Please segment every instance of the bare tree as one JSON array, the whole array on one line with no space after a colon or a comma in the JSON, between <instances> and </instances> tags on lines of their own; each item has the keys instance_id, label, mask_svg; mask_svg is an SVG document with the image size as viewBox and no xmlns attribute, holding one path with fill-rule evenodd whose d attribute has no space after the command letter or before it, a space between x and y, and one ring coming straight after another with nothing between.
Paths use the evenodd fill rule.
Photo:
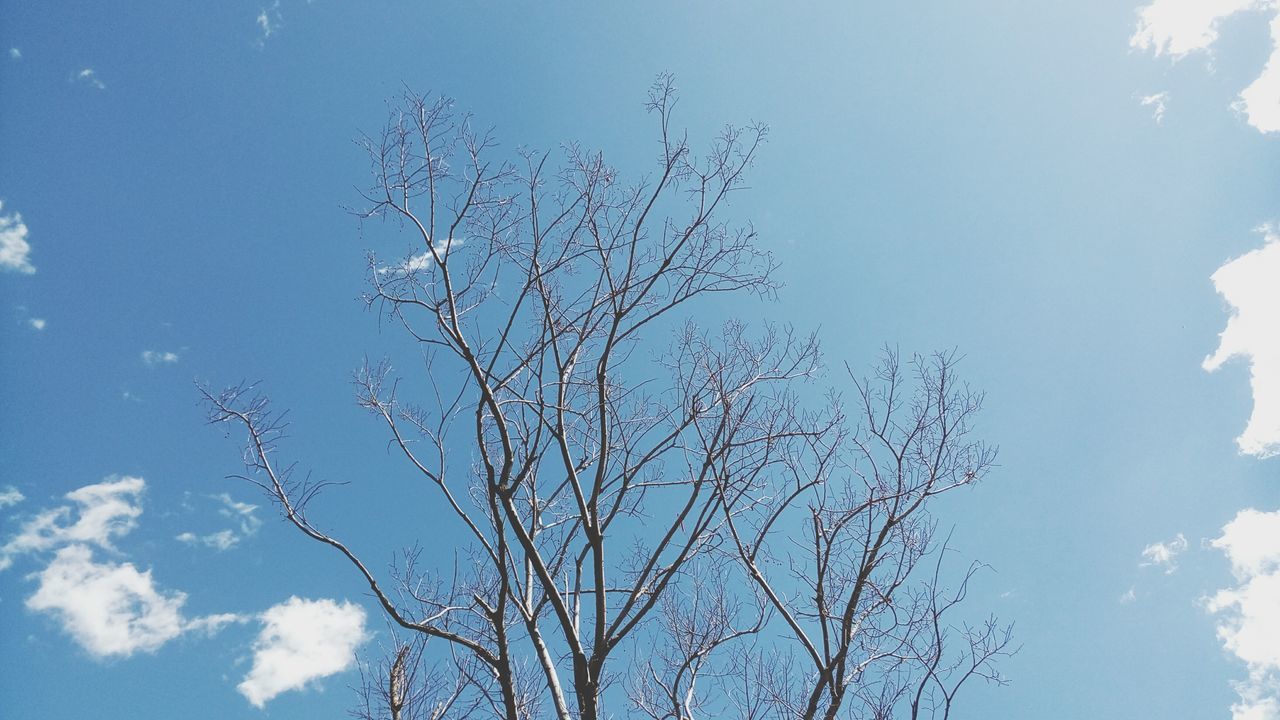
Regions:
<instances>
[{"instance_id":1,"label":"bare tree","mask_svg":"<svg viewBox=\"0 0 1280 720\"><path fill-rule=\"evenodd\" d=\"M389 573L377 573L342 541L317 527L306 510L321 486L297 477L276 457L284 423L250 386L206 393L212 422L237 424L248 432L245 478L263 488L299 532L345 555L393 624L417 639L395 645L389 662L369 667L360 718L598 718L632 713L655 718L891 717L950 707L959 676L998 679L991 664L1009 645L997 628L963 632L971 654L958 663L947 654L949 602L938 573L917 580L916 566L930 553L933 526L925 511L930 498L981 478L995 454L968 436L982 397L955 383L952 355L914 359L907 373L890 353L873 379L855 382L854 419L838 393L809 404L821 362L817 339L784 326L728 321L712 332L694 323L688 305L703 296L728 293L773 295L773 260L755 247L755 231L722 220L726 199L739 188L767 129L726 127L701 157L670 124L676 96L665 76L650 93L648 108L658 121L658 171L639 183L625 185L599 155L568 146L560 171L547 170L549 155L524 152L516 163L493 160L495 142L446 101L407 93L381 134L364 139L375 179L360 217L390 219L415 236L420 252L393 263L369 257L367 303L421 345L431 392L410 400L388 362L366 365L356 376L358 402L385 426L393 445L449 515L464 561L448 581L415 551Z\"/></svg>"}]
</instances>

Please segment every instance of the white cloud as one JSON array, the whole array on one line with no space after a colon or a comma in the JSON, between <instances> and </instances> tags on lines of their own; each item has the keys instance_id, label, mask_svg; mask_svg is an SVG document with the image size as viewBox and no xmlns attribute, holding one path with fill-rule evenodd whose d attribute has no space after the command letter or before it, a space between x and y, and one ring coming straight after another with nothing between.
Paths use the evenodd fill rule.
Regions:
<instances>
[{"instance_id":1,"label":"white cloud","mask_svg":"<svg viewBox=\"0 0 1280 720\"><path fill-rule=\"evenodd\" d=\"M99 90L105 90L106 86L97 75L95 70L91 68L84 68L74 75L74 79L78 81L91 86Z\"/></svg>"},{"instance_id":2,"label":"white cloud","mask_svg":"<svg viewBox=\"0 0 1280 720\"><path fill-rule=\"evenodd\" d=\"M0 569L10 566L17 555L55 549L53 560L42 570L29 576L39 581L37 590L25 603L30 610L49 613L59 620L64 631L94 657L128 656L140 651L150 652L182 634L192 632L213 633L230 622L245 620L238 615L222 614L186 619L181 612L187 596L183 593L158 590L149 570L140 572L131 562L95 562L90 544L115 552L112 540L133 531L142 512L140 501L146 482L139 477L125 477L85 486L66 494L66 498L74 503L76 519L72 522L73 506L65 505L43 511L24 524L17 536L0 548ZM21 494L9 487L0 498L15 493L20 501Z\"/></svg>"},{"instance_id":3,"label":"white cloud","mask_svg":"<svg viewBox=\"0 0 1280 720\"><path fill-rule=\"evenodd\" d=\"M113 551L112 538L123 536L137 527L137 519L141 514L140 498L145 488L145 481L138 477L125 477L82 487L69 493L65 497L76 505L76 519L72 523L73 506L65 505L44 511L24 523L18 535L0 547L0 569L8 567L14 557L22 554L47 550L57 546L75 543L92 544Z\"/></svg>"},{"instance_id":4,"label":"white cloud","mask_svg":"<svg viewBox=\"0 0 1280 720\"><path fill-rule=\"evenodd\" d=\"M377 269L378 274L382 275L393 274L391 273L406 275L426 269L430 264L432 260L430 253L423 253L423 254L412 256L398 265L392 266L382 266Z\"/></svg>"},{"instance_id":5,"label":"white cloud","mask_svg":"<svg viewBox=\"0 0 1280 720\"><path fill-rule=\"evenodd\" d=\"M1239 101L1233 106L1244 115L1248 124L1264 133L1280 132L1280 14L1271 20L1270 31L1272 42L1272 52L1261 74L1246 88L1240 94Z\"/></svg>"},{"instance_id":6,"label":"white cloud","mask_svg":"<svg viewBox=\"0 0 1280 720\"><path fill-rule=\"evenodd\" d=\"M94 657L130 656L136 652L153 652L171 640L187 632L215 633L228 623L243 620L239 615L221 614L186 620L181 612L187 596L180 592L162 592L155 586L150 570L140 571L131 563L94 562L89 546L74 544L58 550L52 562L38 574L39 588L26 602L28 609L53 614L61 623L63 630Z\"/></svg>"},{"instance_id":7,"label":"white cloud","mask_svg":"<svg viewBox=\"0 0 1280 720\"><path fill-rule=\"evenodd\" d=\"M1237 583L1235 587L1219 591L1208 601L1207 609L1219 616L1218 635L1227 650L1245 663L1248 671L1248 680L1234 683L1241 700L1232 706L1233 720L1280 720L1280 511L1269 513L1247 508L1223 528L1222 535L1210 543L1227 554Z\"/></svg>"},{"instance_id":8,"label":"white cloud","mask_svg":"<svg viewBox=\"0 0 1280 720\"><path fill-rule=\"evenodd\" d=\"M362 608L350 602L339 604L332 600L306 600L295 597L272 607L259 616L264 625L254 643L254 655L251 669L237 688L254 706L261 708L268 701L286 691L300 689L318 679L344 671L354 665L356 648L367 639L365 628L366 614Z\"/></svg>"},{"instance_id":9,"label":"white cloud","mask_svg":"<svg viewBox=\"0 0 1280 720\"><path fill-rule=\"evenodd\" d=\"M1241 452L1263 458L1280 455L1280 333L1275 329L1280 327L1280 237L1274 228L1263 228L1266 238L1263 246L1223 265L1211 278L1217 290L1232 307L1232 313L1221 336L1218 349L1204 360L1203 367L1210 372L1216 370L1231 358L1242 357L1250 360L1253 410L1245 430L1236 440Z\"/></svg>"},{"instance_id":10,"label":"white cloud","mask_svg":"<svg viewBox=\"0 0 1280 720\"><path fill-rule=\"evenodd\" d=\"M153 651L182 633L184 624L180 610L186 599L182 593L163 594L156 589L149 571L139 572L132 564L94 563L91 549L83 545L71 545L58 551L52 563L38 575L40 587L25 603L29 609L53 613L61 620L64 630L89 653L98 657L127 656L137 651Z\"/></svg>"},{"instance_id":11,"label":"white cloud","mask_svg":"<svg viewBox=\"0 0 1280 720\"><path fill-rule=\"evenodd\" d=\"M32 328L38 331L45 329L47 322L44 318L29 318L28 323Z\"/></svg>"},{"instance_id":12,"label":"white cloud","mask_svg":"<svg viewBox=\"0 0 1280 720\"><path fill-rule=\"evenodd\" d=\"M1142 556L1145 560L1140 566L1149 566L1154 565L1162 568L1166 574L1171 574L1177 570L1177 557L1188 548L1187 538L1179 532L1174 539L1168 542L1158 542L1150 544L1143 549Z\"/></svg>"},{"instance_id":13,"label":"white cloud","mask_svg":"<svg viewBox=\"0 0 1280 720\"><path fill-rule=\"evenodd\" d=\"M179 362L179 355L173 352L167 351L160 351L146 350L141 353L142 361L149 366L153 366L159 364L172 364Z\"/></svg>"},{"instance_id":14,"label":"white cloud","mask_svg":"<svg viewBox=\"0 0 1280 720\"><path fill-rule=\"evenodd\" d=\"M218 512L223 516L237 521L242 534L249 535L256 533L262 522L255 514L259 506L233 500L228 493L223 493L214 497L224 505Z\"/></svg>"},{"instance_id":15,"label":"white cloud","mask_svg":"<svg viewBox=\"0 0 1280 720\"><path fill-rule=\"evenodd\" d=\"M21 492L11 485L0 487L0 508L3 508L18 504L26 498Z\"/></svg>"},{"instance_id":16,"label":"white cloud","mask_svg":"<svg viewBox=\"0 0 1280 720\"><path fill-rule=\"evenodd\" d=\"M1271 14L1270 27L1273 49L1267 64L1256 79L1240 93L1239 99L1233 105L1244 117L1249 125L1264 133L1280 132L1280 16L1274 15L1280 7L1279 0L1155 0L1139 10L1138 26L1130 41L1132 47L1159 55L1166 54L1175 60L1194 52L1209 52L1219 37L1219 27L1223 19L1244 11L1261 10ZM1157 118L1163 114L1163 102L1157 106Z\"/></svg>"},{"instance_id":17,"label":"white cloud","mask_svg":"<svg viewBox=\"0 0 1280 720\"><path fill-rule=\"evenodd\" d=\"M227 625L234 623L245 623L253 619L248 616L230 613L221 613L196 618L185 622L183 628L184 632L202 633L209 637L214 635Z\"/></svg>"},{"instance_id":18,"label":"white cloud","mask_svg":"<svg viewBox=\"0 0 1280 720\"><path fill-rule=\"evenodd\" d=\"M1158 124L1161 124L1167 108L1167 104L1170 94L1166 91L1150 95L1140 96L1139 101L1141 106L1151 108L1154 121Z\"/></svg>"},{"instance_id":19,"label":"white cloud","mask_svg":"<svg viewBox=\"0 0 1280 720\"><path fill-rule=\"evenodd\" d=\"M394 274L406 275L427 269L435 263L430 251L412 256L397 265L379 267L377 271L379 275ZM433 248L437 254L442 255L463 244L463 239L449 238L449 239L432 243Z\"/></svg>"},{"instance_id":20,"label":"white cloud","mask_svg":"<svg viewBox=\"0 0 1280 720\"><path fill-rule=\"evenodd\" d=\"M22 60L22 54L20 49L16 47L11 47L8 51L9 57L13 60Z\"/></svg>"},{"instance_id":21,"label":"white cloud","mask_svg":"<svg viewBox=\"0 0 1280 720\"><path fill-rule=\"evenodd\" d=\"M1137 28L1130 40L1131 47L1152 52L1156 55L1168 54L1175 60L1195 51L1207 51L1218 38L1218 27L1222 20L1239 12L1269 6L1270 0L1154 0L1138 11L1139 18Z\"/></svg>"},{"instance_id":22,"label":"white cloud","mask_svg":"<svg viewBox=\"0 0 1280 720\"><path fill-rule=\"evenodd\" d=\"M175 539L181 542L194 545L198 544L224 551L237 545L243 538L254 535L261 526L262 522L255 514L258 506L233 500L227 493L212 497L223 505L219 510L219 514L234 521L237 527L233 529L224 529L204 535L198 535L190 531L179 534Z\"/></svg>"},{"instance_id":23,"label":"white cloud","mask_svg":"<svg viewBox=\"0 0 1280 720\"><path fill-rule=\"evenodd\" d=\"M1119 597L1119 602L1122 604L1128 604L1133 603L1136 599L1136 588L1131 587Z\"/></svg>"},{"instance_id":24,"label":"white cloud","mask_svg":"<svg viewBox=\"0 0 1280 720\"><path fill-rule=\"evenodd\" d=\"M1237 514L1235 518L1223 528L1223 534L1209 543L1214 547L1226 552L1231 563L1233 572L1239 580L1280 572L1280 511L1267 513L1253 509L1246 509ZM1280 653L1280 643L1276 643L1275 651Z\"/></svg>"},{"instance_id":25,"label":"white cloud","mask_svg":"<svg viewBox=\"0 0 1280 720\"><path fill-rule=\"evenodd\" d=\"M174 538L178 541L192 545L199 544L214 548L220 551L227 550L239 543L240 538L231 530L222 530L206 535L198 536L191 532L183 532Z\"/></svg>"},{"instance_id":26,"label":"white cloud","mask_svg":"<svg viewBox=\"0 0 1280 720\"><path fill-rule=\"evenodd\" d=\"M32 274L36 272L36 268L30 263L29 256L31 248L27 241L28 229L19 213L8 215L0 214L0 270L14 271L25 274ZM3 210L3 202L0 202L0 210Z\"/></svg>"},{"instance_id":27,"label":"white cloud","mask_svg":"<svg viewBox=\"0 0 1280 720\"><path fill-rule=\"evenodd\" d=\"M262 8L256 19L257 24L261 33L259 40L260 44L277 32L282 20L282 16L279 9L280 5L279 0L277 0L268 8Z\"/></svg>"}]
</instances>

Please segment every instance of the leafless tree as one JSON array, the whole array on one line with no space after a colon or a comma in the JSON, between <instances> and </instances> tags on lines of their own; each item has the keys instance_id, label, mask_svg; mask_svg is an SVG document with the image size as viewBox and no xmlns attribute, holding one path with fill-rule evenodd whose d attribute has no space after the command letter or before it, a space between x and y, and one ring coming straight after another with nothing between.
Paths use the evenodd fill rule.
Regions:
<instances>
[{"instance_id":1,"label":"leafless tree","mask_svg":"<svg viewBox=\"0 0 1280 720\"><path fill-rule=\"evenodd\" d=\"M390 660L369 667L359 717L423 718L480 717L596 720L607 716L797 718L945 716L961 681L975 676L998 681L992 663L1009 648L1002 629L949 630L946 617L962 596L946 595L941 570L921 579L916 567L929 555L934 526L925 511L930 498L980 479L995 454L968 434L982 397L956 383L951 354L912 360L906 370L888 353L875 378L854 381L854 403L814 387L822 363L817 339L786 326L729 321L710 331L693 322L689 303L707 295L775 293L772 257L756 248L754 230L721 219L767 133L763 125L724 129L701 157L671 125L675 94L664 76L647 101L658 126L657 171L644 181L625 185L599 155L568 146L560 171L548 171L549 155L523 152L515 163L493 160L495 141L444 101L407 93L381 134L364 139L375 178L360 217L391 219L414 236L420 252L395 262L369 257L367 303L422 347L428 391L411 400L388 362L369 364L356 375L358 403L384 425L393 445L438 501L465 558L446 582L431 558L413 552L389 573L376 572L353 549L312 522L307 503L323 486L298 477L277 458L284 422L250 386L206 393L211 420L247 430L246 479L262 488L302 534L341 553L365 581L390 622L414 639L393 646ZM969 655L946 654L957 632Z\"/></svg>"}]
</instances>

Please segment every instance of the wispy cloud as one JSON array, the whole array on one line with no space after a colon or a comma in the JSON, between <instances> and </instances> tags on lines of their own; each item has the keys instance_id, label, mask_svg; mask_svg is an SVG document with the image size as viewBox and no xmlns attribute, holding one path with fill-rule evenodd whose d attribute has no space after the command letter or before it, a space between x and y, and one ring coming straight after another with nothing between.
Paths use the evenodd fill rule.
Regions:
<instances>
[{"instance_id":1,"label":"wispy cloud","mask_svg":"<svg viewBox=\"0 0 1280 720\"><path fill-rule=\"evenodd\" d=\"M1280 512L1262 512L1247 508L1223 528L1222 535L1210 543L1228 555L1237 585L1220 591L1207 602L1207 610L1219 616L1218 635L1226 649L1246 664L1248 679L1234 684L1241 700L1232 706L1233 720L1275 720L1280 717L1280 580Z\"/></svg>"},{"instance_id":2,"label":"wispy cloud","mask_svg":"<svg viewBox=\"0 0 1280 720\"><path fill-rule=\"evenodd\" d=\"M142 513L140 499L145 487L145 481L138 477L125 477L85 486L65 495L74 505L64 505L43 511L23 524L17 535L0 547L0 570L9 567L17 556L51 549L58 546L72 543L91 544L109 550L115 550L112 540L128 533L137 526L137 519Z\"/></svg>"},{"instance_id":3,"label":"wispy cloud","mask_svg":"<svg viewBox=\"0 0 1280 720\"><path fill-rule=\"evenodd\" d=\"M85 68L74 74L73 80L77 81L95 88L99 90L106 90L106 85L101 80L94 69L90 68Z\"/></svg>"},{"instance_id":4,"label":"wispy cloud","mask_svg":"<svg viewBox=\"0 0 1280 720\"><path fill-rule=\"evenodd\" d=\"M47 325L47 321L42 318L29 318L28 321L29 326L38 331L44 330Z\"/></svg>"},{"instance_id":5,"label":"wispy cloud","mask_svg":"<svg viewBox=\"0 0 1280 720\"><path fill-rule=\"evenodd\" d=\"M141 353L141 358L144 363L149 366L154 366L164 364L173 364L179 361L179 355L170 351L162 351L146 350Z\"/></svg>"},{"instance_id":6,"label":"wispy cloud","mask_svg":"<svg viewBox=\"0 0 1280 720\"><path fill-rule=\"evenodd\" d=\"M0 487L0 508L3 508L15 505L23 501L25 497L21 492L11 485Z\"/></svg>"},{"instance_id":7,"label":"wispy cloud","mask_svg":"<svg viewBox=\"0 0 1280 720\"><path fill-rule=\"evenodd\" d=\"M256 20L260 32L259 45L263 44L268 39L276 33L282 23L282 16L280 10L280 1L276 0L269 8L262 8Z\"/></svg>"},{"instance_id":8,"label":"wispy cloud","mask_svg":"<svg viewBox=\"0 0 1280 720\"><path fill-rule=\"evenodd\" d=\"M11 47L8 51L8 55L12 60L16 61L21 60L23 56L21 50L16 47Z\"/></svg>"},{"instance_id":9,"label":"wispy cloud","mask_svg":"<svg viewBox=\"0 0 1280 720\"><path fill-rule=\"evenodd\" d=\"M198 536L191 532L183 532L174 538L183 543L195 545L197 544L223 551L231 548L238 544L240 539L233 531L224 529L210 534Z\"/></svg>"},{"instance_id":10,"label":"wispy cloud","mask_svg":"<svg viewBox=\"0 0 1280 720\"><path fill-rule=\"evenodd\" d=\"M179 534L175 539L188 544L206 546L220 551L224 551L236 546L245 538L254 535L261 526L262 522L255 514L258 506L233 500L227 493L212 497L221 503L219 514L237 524L235 528L225 528L202 536L190 531Z\"/></svg>"},{"instance_id":11,"label":"wispy cloud","mask_svg":"<svg viewBox=\"0 0 1280 720\"><path fill-rule=\"evenodd\" d=\"M1236 440L1241 452L1263 458L1280 455L1280 331L1280 264L1280 238L1275 227L1262 228L1265 238L1263 246L1225 264L1212 275L1214 286L1232 308L1232 313L1221 336L1218 349L1204 360L1203 367L1209 371L1217 370L1228 360L1237 357L1246 358L1250 362L1253 409L1246 428Z\"/></svg>"},{"instance_id":12,"label":"wispy cloud","mask_svg":"<svg viewBox=\"0 0 1280 720\"><path fill-rule=\"evenodd\" d=\"M391 266L382 266L377 268L377 274L382 275L396 274L399 275L408 275L426 269L432 261L430 253L424 253L419 255L411 256L400 264Z\"/></svg>"},{"instance_id":13,"label":"wispy cloud","mask_svg":"<svg viewBox=\"0 0 1280 720\"><path fill-rule=\"evenodd\" d=\"M1175 538L1167 542L1156 542L1145 547L1142 552L1143 561L1140 566L1156 566L1162 568L1166 574L1173 574L1178 569L1177 560L1178 556L1188 548L1188 541L1182 533L1178 533Z\"/></svg>"},{"instance_id":14,"label":"wispy cloud","mask_svg":"<svg viewBox=\"0 0 1280 720\"><path fill-rule=\"evenodd\" d=\"M1164 118L1166 112L1169 93L1167 91L1138 97L1141 106L1151 108L1152 116L1154 120L1157 124L1161 124Z\"/></svg>"},{"instance_id":15,"label":"wispy cloud","mask_svg":"<svg viewBox=\"0 0 1280 720\"><path fill-rule=\"evenodd\" d=\"M1276 0L1154 0L1139 10L1137 27L1130 41L1131 47L1160 56L1165 54L1175 61L1193 53L1209 53L1219 38L1219 27L1226 18L1247 11L1263 11L1271 16L1270 29L1273 47L1271 56L1258 77L1243 91L1232 107L1238 110L1250 125L1264 133L1280 132L1280 16L1275 15L1280 6Z\"/></svg>"},{"instance_id":16,"label":"wispy cloud","mask_svg":"<svg viewBox=\"0 0 1280 720\"><path fill-rule=\"evenodd\" d=\"M381 266L377 268L377 274L382 275L394 274L399 275L407 275L421 271L430 267L435 263L430 250L416 255L412 255L399 264L387 266ZM459 247L464 243L463 239L455 238L450 238L432 243L432 248L437 255L444 256L454 248Z\"/></svg>"},{"instance_id":17,"label":"wispy cloud","mask_svg":"<svg viewBox=\"0 0 1280 720\"><path fill-rule=\"evenodd\" d=\"M0 270L13 271L25 274L34 274L36 269L31 263L29 259L31 248L27 240L28 228L23 221L20 214L16 212L8 215L0 214ZM0 210L3 210L3 202L0 200Z\"/></svg>"},{"instance_id":18,"label":"wispy cloud","mask_svg":"<svg viewBox=\"0 0 1280 720\"><path fill-rule=\"evenodd\" d=\"M272 607L259 616L264 626L255 641L252 667L236 689L258 708L285 691L301 689L317 680L349 669L355 662L355 650L367 640L365 611L359 606L345 601L340 604L330 599L308 600L295 597Z\"/></svg>"}]
</instances>

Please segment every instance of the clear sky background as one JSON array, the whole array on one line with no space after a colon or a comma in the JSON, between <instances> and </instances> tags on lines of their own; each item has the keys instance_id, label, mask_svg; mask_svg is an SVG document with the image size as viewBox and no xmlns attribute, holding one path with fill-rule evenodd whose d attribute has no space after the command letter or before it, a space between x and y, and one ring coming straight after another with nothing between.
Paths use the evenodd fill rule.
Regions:
<instances>
[{"instance_id":1,"label":"clear sky background","mask_svg":"<svg viewBox=\"0 0 1280 720\"><path fill-rule=\"evenodd\" d=\"M970 689L962 717L1074 719L1280 717L1280 476L1280 343L1280 203L1280 22L1274 2L1252 0L1031 2L515 4L232 0L215 3L0 3L0 567L0 716L6 718L342 718L353 700L352 651L374 651L387 630L353 574L332 554L291 532L250 486L223 478L239 469L237 444L205 424L193 380L218 386L258 378L294 420L287 452L323 477L352 483L319 499L312 515L378 563L412 541L443 548L428 501L387 503L385 490L408 482L402 467L386 456L383 432L353 403L349 375L363 360L403 346L360 303L366 249L396 257L413 249L387 227L365 230L344 210L367 182L367 159L352 139L383 124L388 101L405 86L449 95L501 137L504 151L574 142L601 150L628 177L650 171L657 149L643 99L657 73L673 71L682 94L676 118L698 145L726 122L768 121L773 133L730 215L751 221L782 264L779 302L736 309L820 329L830 364L868 365L885 342L911 352L958 347L965 376L989 395L980 430L1002 448L1000 466L984 484L938 505L960 551L994 567L975 584L969 606L1015 621L1022 652L1004 665L1010 687Z\"/></svg>"}]
</instances>

